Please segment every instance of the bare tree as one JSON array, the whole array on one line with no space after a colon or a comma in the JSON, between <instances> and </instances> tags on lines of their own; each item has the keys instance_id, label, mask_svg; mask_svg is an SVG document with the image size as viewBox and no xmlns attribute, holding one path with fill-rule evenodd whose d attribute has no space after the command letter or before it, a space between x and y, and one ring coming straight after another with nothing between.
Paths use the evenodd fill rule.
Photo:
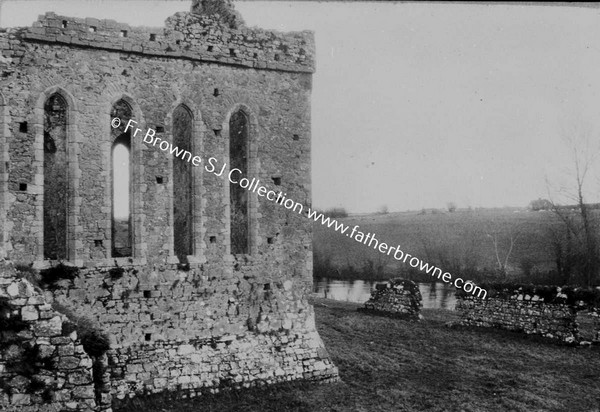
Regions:
<instances>
[{"instance_id":1,"label":"bare tree","mask_svg":"<svg viewBox=\"0 0 600 412\"><path fill-rule=\"evenodd\" d=\"M597 282L600 269L600 254L598 232L598 221L597 216L586 201L586 194L589 178L600 154L600 147L597 140L593 138L590 129L580 129L567 134L564 140L569 150L572 169L566 174L572 178L570 184L561 186L557 191L563 197L575 203L572 207L561 206L551 198L552 209L561 222L564 228L563 236L556 235L553 240L555 248L555 257L557 261L557 269L570 281L573 269L580 273L581 283L589 286ZM576 256L576 263L571 262L573 256Z\"/></svg>"},{"instance_id":2,"label":"bare tree","mask_svg":"<svg viewBox=\"0 0 600 412\"><path fill-rule=\"evenodd\" d=\"M494 226L488 229L486 235L492 242L497 265L497 270L504 280L506 280L508 272L508 266L510 258L514 249L515 244L520 234L511 230L509 230L507 234L503 236L503 235L498 224L494 224ZM507 250L503 254L502 250L506 248L502 243L502 238L508 238L508 243Z\"/></svg>"}]
</instances>

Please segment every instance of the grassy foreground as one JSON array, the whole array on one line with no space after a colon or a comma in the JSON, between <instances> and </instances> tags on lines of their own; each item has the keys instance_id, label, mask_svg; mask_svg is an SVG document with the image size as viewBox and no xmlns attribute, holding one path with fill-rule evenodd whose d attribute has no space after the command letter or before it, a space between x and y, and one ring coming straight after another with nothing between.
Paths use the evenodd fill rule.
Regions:
<instances>
[{"instance_id":1,"label":"grassy foreground","mask_svg":"<svg viewBox=\"0 0 600 412\"><path fill-rule=\"evenodd\" d=\"M290 384L251 390L235 391L188 400L167 399L164 395L135 400L120 412L140 411L151 412L250 411L492 411L600 411L600 348L563 346L540 339L505 331L444 326L455 316L452 312L440 310L423 310L425 321L413 322L376 317L356 312L358 305L318 299L314 302L319 332L340 372L343 382L325 385L309 384Z\"/></svg>"}]
</instances>

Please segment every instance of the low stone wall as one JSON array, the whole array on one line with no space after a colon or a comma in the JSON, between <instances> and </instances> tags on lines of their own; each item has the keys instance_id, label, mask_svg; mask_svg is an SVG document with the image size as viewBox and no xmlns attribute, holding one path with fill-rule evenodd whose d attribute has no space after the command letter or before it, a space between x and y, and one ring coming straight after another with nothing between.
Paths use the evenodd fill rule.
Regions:
<instances>
[{"instance_id":1,"label":"low stone wall","mask_svg":"<svg viewBox=\"0 0 600 412\"><path fill-rule=\"evenodd\" d=\"M393 279L384 284L378 284L372 293L370 298L359 311L386 316L418 320L420 317L420 309L422 305L422 298L417 284L413 281L401 279Z\"/></svg>"},{"instance_id":2,"label":"low stone wall","mask_svg":"<svg viewBox=\"0 0 600 412\"><path fill-rule=\"evenodd\" d=\"M456 310L462 319L457 324L468 326L492 327L532 334L568 343L582 342L589 338L584 339L580 336L577 315L579 311L586 310L593 316L597 316L598 308L594 306L596 292L592 290L539 286L518 287L494 289L488 285L486 289L490 291L490 296L486 299L482 299L463 293L457 293ZM598 329L592 334L594 341L598 340ZM600 323L594 322L594 328L598 328Z\"/></svg>"},{"instance_id":3,"label":"low stone wall","mask_svg":"<svg viewBox=\"0 0 600 412\"><path fill-rule=\"evenodd\" d=\"M95 400L97 395L93 375L93 360L84 350L76 331L69 327L70 323L66 316L53 309L35 287L26 279L18 278L13 266L0 259L0 410L27 412L69 410L76 411L101 410L110 411L110 399L104 398L104 406Z\"/></svg>"},{"instance_id":4,"label":"low stone wall","mask_svg":"<svg viewBox=\"0 0 600 412\"><path fill-rule=\"evenodd\" d=\"M495 298L479 299L472 296L462 296L457 298L456 309L461 315L460 324L469 326L492 327L538 335L567 342L575 342L578 338L576 318L576 312L573 307L565 304L552 304L539 301Z\"/></svg>"}]
</instances>

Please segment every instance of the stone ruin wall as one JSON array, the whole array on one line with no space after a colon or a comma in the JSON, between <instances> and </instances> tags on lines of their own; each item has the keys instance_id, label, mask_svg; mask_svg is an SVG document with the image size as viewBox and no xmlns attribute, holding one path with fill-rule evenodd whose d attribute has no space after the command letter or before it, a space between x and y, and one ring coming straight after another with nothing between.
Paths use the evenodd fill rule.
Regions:
<instances>
[{"instance_id":1,"label":"stone ruin wall","mask_svg":"<svg viewBox=\"0 0 600 412\"><path fill-rule=\"evenodd\" d=\"M545 302L538 296L533 296L516 293L513 298L493 297L482 299L467 295L457 295L456 310L461 318L458 324L466 326L491 327L521 332L528 334L540 335L544 337L568 343L578 342L582 340L579 333L578 312L581 308L577 306L564 303L553 303ZM596 308L589 311L594 319L595 341L598 342L600 327L600 311Z\"/></svg>"},{"instance_id":2,"label":"stone ruin wall","mask_svg":"<svg viewBox=\"0 0 600 412\"><path fill-rule=\"evenodd\" d=\"M337 379L337 370L332 364L315 329L313 309L307 300L312 286L311 225L308 219L252 192L249 197L248 254L231 254L228 180L202 169L208 158L215 157L219 167L228 162L229 118L239 109L249 118L248 174L306 207L310 206L310 104L311 78L314 67L314 41L310 32L279 34L220 21L219 16L179 13L167 19L165 29L135 28L109 20L67 18L49 12L31 27L0 31L0 155L4 160L0 167L0 254L16 264L42 269L57 263L44 260L43 219L44 176L44 105L50 96L60 94L67 106L68 209L66 235L67 264L80 268L75 279L60 281L57 288L43 291L45 304L59 304L94 321L110 335L111 347L106 356L110 390L115 401L136 394L183 389L192 395L202 391L300 379L329 381ZM173 110L183 104L192 115L192 151L205 162L193 171L193 205L191 215L193 251L182 264L174 254L173 217L173 155L144 144L140 135L131 139L132 257L111 257L111 107L120 99L132 107L132 116L141 130L155 129L159 138L171 141Z\"/></svg>"},{"instance_id":3,"label":"stone ruin wall","mask_svg":"<svg viewBox=\"0 0 600 412\"><path fill-rule=\"evenodd\" d=\"M360 311L384 316L414 320L418 320L421 318L420 311L422 304L422 297L417 284L413 281L401 279L393 279L384 284L377 284L376 289L371 292L371 296L369 300L365 302L364 307L357 309Z\"/></svg>"},{"instance_id":4,"label":"stone ruin wall","mask_svg":"<svg viewBox=\"0 0 600 412\"><path fill-rule=\"evenodd\" d=\"M121 98L131 105L140 129L164 127L161 138L170 138L172 112L181 103L192 112L194 127L194 154L217 159L219 169L227 160L228 119L240 107L250 117L250 173L268 186L274 177L282 180L280 189L290 198L305 205L310 206L310 97L314 47L312 35L306 33L284 36L251 29L227 30L211 17L180 13L167 20L167 29L151 31L136 29L107 20L73 19L49 13L38 21L35 27L6 31L0 38L2 54L2 95L6 133L3 153L8 162L5 178L4 204L8 219L5 229L4 253L15 261L42 260L41 212L43 172L43 104L50 95L58 91L68 104L68 129L69 170L71 189L69 229L69 261L88 266L97 265L101 259L113 263L106 245L97 242L110 240L110 107ZM164 262L172 251L169 221L173 183L169 178L173 156L145 144L138 138L133 140L133 177L137 186L133 211L136 263ZM197 202L194 226L197 255L223 255L227 247L226 184L214 174L197 172L195 183ZM310 240L310 226L306 220L256 195L251 201L255 221L251 233L252 252L264 252L268 238ZM157 183L156 176L164 177L163 183ZM285 233L281 227L292 221Z\"/></svg>"},{"instance_id":5,"label":"stone ruin wall","mask_svg":"<svg viewBox=\"0 0 600 412\"><path fill-rule=\"evenodd\" d=\"M76 332L65 327L68 322L66 316L56 311L28 280L18 278L12 264L0 260L0 323L1 327L0 354L0 405L3 409L31 412L40 411L40 405L44 405L48 410L88 410L92 408L99 410L106 410L110 408L110 402L105 402L102 406L102 397L99 393L99 403L96 403L96 389L93 376L93 361L84 350Z\"/></svg>"}]
</instances>

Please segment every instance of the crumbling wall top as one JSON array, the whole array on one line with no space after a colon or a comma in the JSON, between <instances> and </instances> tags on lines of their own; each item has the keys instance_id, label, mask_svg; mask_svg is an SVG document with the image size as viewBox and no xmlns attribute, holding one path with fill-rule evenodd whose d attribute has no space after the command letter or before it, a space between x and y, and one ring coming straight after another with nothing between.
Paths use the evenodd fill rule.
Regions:
<instances>
[{"instance_id":1,"label":"crumbling wall top","mask_svg":"<svg viewBox=\"0 0 600 412\"><path fill-rule=\"evenodd\" d=\"M313 33L309 31L282 33L254 28L245 27L239 14L232 9L230 0L224 0L209 2L198 0L192 6L192 12L180 12L166 19L166 26L161 28L135 27L112 20L101 20L93 18L77 18L62 16L49 12L42 16L30 27L9 30L18 38L25 41L65 44L80 47L104 49L165 57L176 57L202 61L264 69L297 72L314 72L315 60L314 40Z\"/></svg>"},{"instance_id":2,"label":"crumbling wall top","mask_svg":"<svg viewBox=\"0 0 600 412\"><path fill-rule=\"evenodd\" d=\"M192 3L191 12L199 15L216 16L225 24L232 28L237 28L244 25L243 19L239 13L235 11L232 0L193 0Z\"/></svg>"}]
</instances>

